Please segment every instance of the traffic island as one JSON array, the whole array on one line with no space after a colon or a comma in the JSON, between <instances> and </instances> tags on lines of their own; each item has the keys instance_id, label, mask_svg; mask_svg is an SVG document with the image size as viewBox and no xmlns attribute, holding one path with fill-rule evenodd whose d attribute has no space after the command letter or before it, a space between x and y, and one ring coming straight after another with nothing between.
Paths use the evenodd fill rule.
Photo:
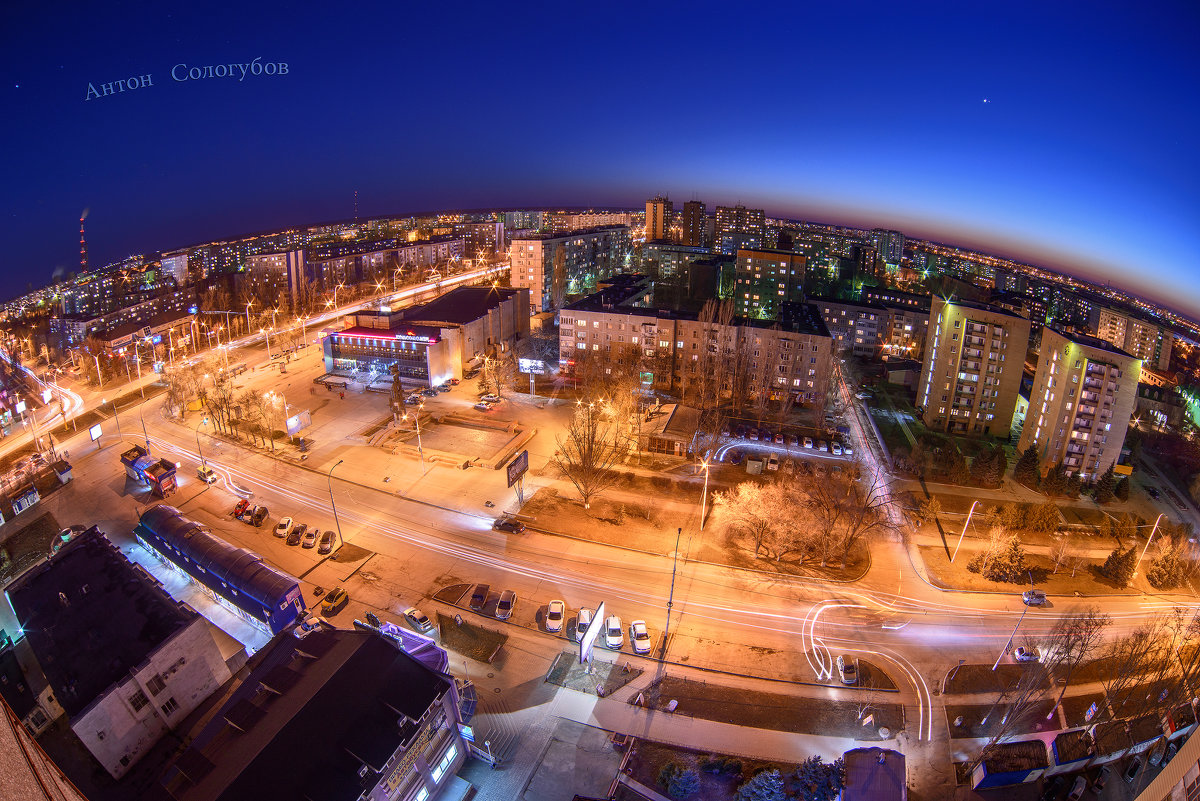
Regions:
<instances>
[{"instance_id":1,"label":"traffic island","mask_svg":"<svg viewBox=\"0 0 1200 801\"><path fill-rule=\"evenodd\" d=\"M1014 712L1008 704L952 705L946 706L946 715L951 739L974 739L990 737L1002 732L1007 736L1055 731L1062 728L1057 714L1053 714L1055 707L1054 700L1047 700L1016 711L1019 719L1015 721L1005 720Z\"/></svg>"},{"instance_id":2,"label":"traffic island","mask_svg":"<svg viewBox=\"0 0 1200 801\"><path fill-rule=\"evenodd\" d=\"M844 737L864 741L876 741L893 738L904 728L904 713L901 704L884 701L870 689L864 689L858 701L838 701L749 690L742 688L665 676L640 695L647 708L735 725L803 734Z\"/></svg>"},{"instance_id":3,"label":"traffic island","mask_svg":"<svg viewBox=\"0 0 1200 801\"><path fill-rule=\"evenodd\" d=\"M944 684L943 695L978 694L984 693L998 695L1016 684L1029 669L1027 664L1006 663L998 665L993 672L991 665L977 664L965 664L951 670ZM1043 679L1039 684L1042 689L1046 689L1050 686L1048 679Z\"/></svg>"},{"instance_id":4,"label":"traffic island","mask_svg":"<svg viewBox=\"0 0 1200 801\"><path fill-rule=\"evenodd\" d=\"M507 635L466 622L459 616L450 617L439 612L437 615L441 644L445 647L471 659L489 664L495 659L499 651L508 639Z\"/></svg>"},{"instance_id":5,"label":"traffic island","mask_svg":"<svg viewBox=\"0 0 1200 801\"><path fill-rule=\"evenodd\" d=\"M578 651L572 650L560 653L549 670L545 681L566 688L603 697L608 696L625 686L642 675L644 671L628 662L620 664L594 660L590 665L580 665L578 659Z\"/></svg>"},{"instance_id":6,"label":"traffic island","mask_svg":"<svg viewBox=\"0 0 1200 801\"><path fill-rule=\"evenodd\" d=\"M638 784L655 791L661 797L668 797L670 778L684 771L695 771L698 780L696 792L687 797L709 801L733 801L738 798L738 790L749 778L763 771L777 770L784 779L786 798L803 798L802 787L795 774L798 765L781 762L771 762L725 753L715 753L685 748L644 740L636 740L624 774ZM644 794L618 794L617 798L644 799Z\"/></svg>"}]
</instances>

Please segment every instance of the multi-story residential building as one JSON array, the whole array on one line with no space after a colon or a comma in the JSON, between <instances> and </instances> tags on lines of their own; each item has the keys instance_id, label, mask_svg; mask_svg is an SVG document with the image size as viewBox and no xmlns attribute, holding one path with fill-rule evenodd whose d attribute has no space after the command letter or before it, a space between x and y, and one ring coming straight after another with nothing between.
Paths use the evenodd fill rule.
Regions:
<instances>
[{"instance_id":1,"label":"multi-story residential building","mask_svg":"<svg viewBox=\"0 0 1200 801\"><path fill-rule=\"evenodd\" d=\"M642 248L642 265L644 271L660 278L673 276L685 272L688 265L698 260L703 260L711 257L711 253L707 248L682 245L666 242L647 242Z\"/></svg>"},{"instance_id":2,"label":"multi-story residential building","mask_svg":"<svg viewBox=\"0 0 1200 801\"><path fill-rule=\"evenodd\" d=\"M706 225L707 219L705 203L698 201L686 201L683 206L681 243L685 246L694 247L703 247L706 243Z\"/></svg>"},{"instance_id":3,"label":"multi-story residential building","mask_svg":"<svg viewBox=\"0 0 1200 801\"><path fill-rule=\"evenodd\" d=\"M872 244L879 256L888 264L899 265L903 258L905 238L902 232L898 231L875 228L870 233Z\"/></svg>"},{"instance_id":4,"label":"multi-story residential building","mask_svg":"<svg viewBox=\"0 0 1200 801\"><path fill-rule=\"evenodd\" d=\"M702 319L703 314L652 307L653 291L652 281L641 275L619 275L598 292L570 304L560 312L560 366L569 373L583 359L629 353L644 362L649 386L685 396L706 371L719 370L725 376L722 393L743 403L758 399L824 408L832 377L833 342L815 306L802 303L785 303L780 307L778 320L767 321L736 316L727 324Z\"/></svg>"},{"instance_id":5,"label":"multi-story residential building","mask_svg":"<svg viewBox=\"0 0 1200 801\"><path fill-rule=\"evenodd\" d=\"M182 287L192 282L189 272L189 256L186 250L172 253L163 253L160 262L163 277L169 277L174 280L177 286Z\"/></svg>"},{"instance_id":6,"label":"multi-story residential building","mask_svg":"<svg viewBox=\"0 0 1200 801\"><path fill-rule=\"evenodd\" d=\"M731 255L742 249L760 249L764 247L765 228L766 228L764 209L749 209L740 205L732 207L720 206L716 208L713 248L716 252Z\"/></svg>"},{"instance_id":7,"label":"multi-story residential building","mask_svg":"<svg viewBox=\"0 0 1200 801\"><path fill-rule=\"evenodd\" d=\"M805 257L790 251L741 249L737 251L734 297L738 313L761 319L774 319L784 302L802 302L804 298Z\"/></svg>"},{"instance_id":8,"label":"multi-story residential building","mask_svg":"<svg viewBox=\"0 0 1200 801\"><path fill-rule=\"evenodd\" d=\"M120 778L169 731L176 728L247 661L244 650L184 603L175 601L141 566L132 563L94 526L9 585L6 592L16 618L71 727L87 749L114 778Z\"/></svg>"},{"instance_id":9,"label":"multi-story residential building","mask_svg":"<svg viewBox=\"0 0 1200 801\"><path fill-rule=\"evenodd\" d=\"M980 434L1002 437L1009 435L1022 377L1024 360L1029 341L1030 323L1028 319L986 304L935 297L931 306L922 373L917 396L925 424L931 429L964 434Z\"/></svg>"},{"instance_id":10,"label":"multi-story residential building","mask_svg":"<svg viewBox=\"0 0 1200 801\"><path fill-rule=\"evenodd\" d=\"M172 275L165 273L157 261L145 261L140 257L132 257L120 266L83 274L58 290L58 302L63 316L89 319L115 312L127 307L139 304L175 290L180 286Z\"/></svg>"},{"instance_id":11,"label":"multi-story residential building","mask_svg":"<svg viewBox=\"0 0 1200 801\"><path fill-rule=\"evenodd\" d=\"M1065 333L1048 326L1043 329L1040 352L1027 414L1018 447L1022 452L1031 445L1035 447L1045 469L1060 463L1070 472L1078 472L1084 481L1093 480L1117 462L1137 399L1141 360L1100 339L1086 335Z\"/></svg>"},{"instance_id":12,"label":"multi-story residential building","mask_svg":"<svg viewBox=\"0 0 1200 801\"><path fill-rule=\"evenodd\" d=\"M560 233L613 225L633 226L634 213L629 212L588 211L584 212L557 212L552 215L550 228L554 231Z\"/></svg>"},{"instance_id":13,"label":"multi-story residential building","mask_svg":"<svg viewBox=\"0 0 1200 801\"><path fill-rule=\"evenodd\" d=\"M1160 370L1169 369L1174 336L1171 331L1158 323L1127 311L1111 308L1097 307L1090 323L1098 338L1106 341L1120 349L1141 359L1146 366Z\"/></svg>"},{"instance_id":14,"label":"multi-story residential building","mask_svg":"<svg viewBox=\"0 0 1200 801\"><path fill-rule=\"evenodd\" d=\"M186 288L167 292L150 299L99 316L56 316L49 319L49 338L52 346L61 350L77 347L89 336L105 339L120 331L160 325L165 321L174 321L170 325L182 325L196 308L197 299L194 289Z\"/></svg>"},{"instance_id":15,"label":"multi-story residential building","mask_svg":"<svg viewBox=\"0 0 1200 801\"><path fill-rule=\"evenodd\" d=\"M508 211L503 214L504 225L507 229L539 231L547 227L549 214L543 211Z\"/></svg>"},{"instance_id":16,"label":"multi-story residential building","mask_svg":"<svg viewBox=\"0 0 1200 801\"><path fill-rule=\"evenodd\" d=\"M887 322L881 334L882 346L882 356L884 360L900 359L922 361L929 323L929 311L883 301L882 305L888 312Z\"/></svg>"},{"instance_id":17,"label":"multi-story residential building","mask_svg":"<svg viewBox=\"0 0 1200 801\"><path fill-rule=\"evenodd\" d=\"M862 299L868 302L894 305L912 309L928 314L931 306L931 295L911 293L887 287L864 287L862 294Z\"/></svg>"},{"instance_id":18,"label":"multi-story residential building","mask_svg":"<svg viewBox=\"0 0 1200 801\"><path fill-rule=\"evenodd\" d=\"M532 313L537 313L560 308L568 296L581 294L595 288L598 281L623 270L630 251L630 229L626 226L606 226L563 234L538 234L513 237L510 248L512 286L528 288Z\"/></svg>"},{"instance_id":19,"label":"multi-story residential building","mask_svg":"<svg viewBox=\"0 0 1200 801\"><path fill-rule=\"evenodd\" d=\"M889 334L890 315L887 307L877 304L843 301L820 297L814 297L809 300L817 308L833 339L835 349L841 352L848 352L857 357L874 358L879 356L885 339Z\"/></svg>"},{"instance_id":20,"label":"multi-story residential building","mask_svg":"<svg viewBox=\"0 0 1200 801\"><path fill-rule=\"evenodd\" d=\"M669 241L673 214L673 203L667 198L660 195L646 201L645 238L647 242L656 241Z\"/></svg>"},{"instance_id":21,"label":"multi-story residential building","mask_svg":"<svg viewBox=\"0 0 1200 801\"><path fill-rule=\"evenodd\" d=\"M454 224L452 236L463 240L463 257L476 260L482 254L486 257L506 252L506 237L504 223L499 220L487 220L489 221L462 222Z\"/></svg>"},{"instance_id":22,"label":"multi-story residential building","mask_svg":"<svg viewBox=\"0 0 1200 801\"><path fill-rule=\"evenodd\" d=\"M472 787L456 775L470 750L463 738L463 704L454 678L449 674L446 654L429 638L401 630L344 630L321 623L303 637L281 632L256 655L253 669L230 690L229 697L188 741L188 748L162 773L157 793L177 801L211 801L258 798L357 799L364 801L407 801L466 796Z\"/></svg>"}]
</instances>

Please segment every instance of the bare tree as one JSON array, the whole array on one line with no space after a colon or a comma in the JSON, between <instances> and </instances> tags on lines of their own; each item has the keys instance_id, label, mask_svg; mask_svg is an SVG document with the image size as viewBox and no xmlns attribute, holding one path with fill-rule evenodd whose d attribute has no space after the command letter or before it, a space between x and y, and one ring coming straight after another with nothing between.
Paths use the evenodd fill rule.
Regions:
<instances>
[{"instance_id":1,"label":"bare tree","mask_svg":"<svg viewBox=\"0 0 1200 801\"><path fill-rule=\"evenodd\" d=\"M564 436L557 439L558 448L553 458L555 465L572 482L579 494L585 509L589 509L592 499L601 494L615 483L619 475L614 468L619 461L621 446L612 421L597 404L580 402L577 407Z\"/></svg>"},{"instance_id":2,"label":"bare tree","mask_svg":"<svg viewBox=\"0 0 1200 801\"><path fill-rule=\"evenodd\" d=\"M1092 607L1067 613L1060 617L1043 649L1042 662L1062 688L1055 705L1060 703L1074 676L1076 670L1080 665L1092 661L1102 646L1104 633L1111 624L1111 617L1101 612L1097 606Z\"/></svg>"},{"instance_id":3,"label":"bare tree","mask_svg":"<svg viewBox=\"0 0 1200 801\"><path fill-rule=\"evenodd\" d=\"M1047 669L1040 663L1032 663L1024 668L1019 678L999 696L983 720L985 724L991 721L996 721L988 736L988 741L968 766L968 773L995 754L1000 744L1013 735L1024 732L1040 715L1045 715L1047 690L1049 686Z\"/></svg>"},{"instance_id":4,"label":"bare tree","mask_svg":"<svg viewBox=\"0 0 1200 801\"><path fill-rule=\"evenodd\" d=\"M1053 573L1057 573L1059 568L1067 564L1076 550L1072 541L1068 535L1063 535L1054 542L1050 549L1050 556L1053 566Z\"/></svg>"},{"instance_id":5,"label":"bare tree","mask_svg":"<svg viewBox=\"0 0 1200 801\"><path fill-rule=\"evenodd\" d=\"M874 533L889 530L893 527L887 511L891 503L885 479L880 475L873 476L868 483L855 468L839 476L831 476L828 480L804 484L804 493L807 497L804 502L818 524L814 533L814 541L820 552L822 567L827 566L830 559L839 558L844 566L846 558L857 542Z\"/></svg>"}]
</instances>

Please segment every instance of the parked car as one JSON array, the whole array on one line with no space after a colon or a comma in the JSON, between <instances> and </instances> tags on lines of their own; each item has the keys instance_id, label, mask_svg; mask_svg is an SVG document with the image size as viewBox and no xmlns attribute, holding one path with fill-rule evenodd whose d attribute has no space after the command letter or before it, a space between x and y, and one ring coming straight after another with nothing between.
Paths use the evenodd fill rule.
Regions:
<instances>
[{"instance_id":1,"label":"parked car","mask_svg":"<svg viewBox=\"0 0 1200 801\"><path fill-rule=\"evenodd\" d=\"M204 465L197 468L197 474L200 479L201 480L208 484L213 484L218 480L218 476L214 470L208 465Z\"/></svg>"},{"instance_id":2,"label":"parked car","mask_svg":"<svg viewBox=\"0 0 1200 801\"><path fill-rule=\"evenodd\" d=\"M232 513L233 516L239 518L245 512L249 505L249 500L240 500L235 506Z\"/></svg>"},{"instance_id":3,"label":"parked car","mask_svg":"<svg viewBox=\"0 0 1200 801\"><path fill-rule=\"evenodd\" d=\"M613 615L606 619L604 634L605 644L609 649L616 650L620 650L623 644L623 632L620 617Z\"/></svg>"},{"instance_id":4,"label":"parked car","mask_svg":"<svg viewBox=\"0 0 1200 801\"><path fill-rule=\"evenodd\" d=\"M645 621L641 620L636 620L630 623L630 636L631 644L635 653L642 654L648 654L651 649L651 641Z\"/></svg>"},{"instance_id":5,"label":"parked car","mask_svg":"<svg viewBox=\"0 0 1200 801\"><path fill-rule=\"evenodd\" d=\"M1047 602L1047 597L1044 591L1038 590L1023 591L1022 597L1024 604L1030 606L1044 606Z\"/></svg>"},{"instance_id":6,"label":"parked car","mask_svg":"<svg viewBox=\"0 0 1200 801\"><path fill-rule=\"evenodd\" d=\"M265 506L256 506L250 521L255 527L260 527L268 515L268 508Z\"/></svg>"},{"instance_id":7,"label":"parked car","mask_svg":"<svg viewBox=\"0 0 1200 801\"><path fill-rule=\"evenodd\" d=\"M439 392L446 393L450 392L452 387L447 381L437 387Z\"/></svg>"},{"instance_id":8,"label":"parked car","mask_svg":"<svg viewBox=\"0 0 1200 801\"><path fill-rule=\"evenodd\" d=\"M493 393L487 393L480 396L479 400L483 402L494 403L499 403L501 400L500 396Z\"/></svg>"},{"instance_id":9,"label":"parked car","mask_svg":"<svg viewBox=\"0 0 1200 801\"><path fill-rule=\"evenodd\" d=\"M759 441L759 431L755 428L751 428L748 435L748 438L753 441Z\"/></svg>"},{"instance_id":10,"label":"parked car","mask_svg":"<svg viewBox=\"0 0 1200 801\"><path fill-rule=\"evenodd\" d=\"M456 386L461 383L460 379L456 378L451 378L446 382L452 386Z\"/></svg>"},{"instance_id":11,"label":"parked car","mask_svg":"<svg viewBox=\"0 0 1200 801\"><path fill-rule=\"evenodd\" d=\"M287 535L286 542L287 546L296 546L301 544L304 535L307 529L303 524L295 528Z\"/></svg>"},{"instance_id":12,"label":"parked car","mask_svg":"<svg viewBox=\"0 0 1200 801\"><path fill-rule=\"evenodd\" d=\"M799 437L795 434L791 434L788 439L788 443L789 447L798 447L800 443Z\"/></svg>"},{"instance_id":13,"label":"parked car","mask_svg":"<svg viewBox=\"0 0 1200 801\"><path fill-rule=\"evenodd\" d=\"M502 517L496 519L493 524L493 529L499 531L515 534L520 534L526 529L525 525L521 522L510 517Z\"/></svg>"},{"instance_id":14,"label":"parked car","mask_svg":"<svg viewBox=\"0 0 1200 801\"><path fill-rule=\"evenodd\" d=\"M844 455L848 456L852 456L854 452L851 443L847 442L842 445Z\"/></svg>"},{"instance_id":15,"label":"parked car","mask_svg":"<svg viewBox=\"0 0 1200 801\"><path fill-rule=\"evenodd\" d=\"M469 604L469 608L475 611L481 611L485 606L490 590L490 586L486 584L476 584L473 588Z\"/></svg>"},{"instance_id":16,"label":"parked car","mask_svg":"<svg viewBox=\"0 0 1200 801\"><path fill-rule=\"evenodd\" d=\"M1141 756L1136 756L1129 764L1123 773L1124 780L1128 783L1132 783L1138 776L1143 766L1143 761Z\"/></svg>"},{"instance_id":17,"label":"parked car","mask_svg":"<svg viewBox=\"0 0 1200 801\"><path fill-rule=\"evenodd\" d=\"M1050 780L1043 784L1043 788L1041 797L1041 801L1056 801L1066 784L1066 777L1061 774L1055 776Z\"/></svg>"},{"instance_id":18,"label":"parked car","mask_svg":"<svg viewBox=\"0 0 1200 801\"><path fill-rule=\"evenodd\" d=\"M1019 646L1013 650L1013 657L1016 662L1033 662L1038 661L1039 657L1038 651L1034 648L1027 648Z\"/></svg>"},{"instance_id":19,"label":"parked car","mask_svg":"<svg viewBox=\"0 0 1200 801\"><path fill-rule=\"evenodd\" d=\"M309 614L298 623L293 630L293 634L297 639L302 639L311 633L319 629L320 625L320 619L315 615Z\"/></svg>"},{"instance_id":20,"label":"parked car","mask_svg":"<svg viewBox=\"0 0 1200 801\"><path fill-rule=\"evenodd\" d=\"M1111 774L1111 768L1107 765L1103 765L1092 780L1091 789L1098 794L1103 790Z\"/></svg>"},{"instance_id":21,"label":"parked car","mask_svg":"<svg viewBox=\"0 0 1200 801\"><path fill-rule=\"evenodd\" d=\"M857 684L858 678L857 661L851 656L838 655L836 662L839 676L843 684L849 685L853 685Z\"/></svg>"},{"instance_id":22,"label":"parked car","mask_svg":"<svg viewBox=\"0 0 1200 801\"><path fill-rule=\"evenodd\" d=\"M814 446L813 440L807 436L803 438L803 447L806 449L812 449Z\"/></svg>"},{"instance_id":23,"label":"parked car","mask_svg":"<svg viewBox=\"0 0 1200 801\"><path fill-rule=\"evenodd\" d=\"M843 454L842 446L837 442L832 442L830 446L832 454L839 456Z\"/></svg>"},{"instance_id":24,"label":"parked car","mask_svg":"<svg viewBox=\"0 0 1200 801\"><path fill-rule=\"evenodd\" d=\"M1067 797L1068 801L1079 801L1083 795L1087 787L1087 783L1084 776L1077 776Z\"/></svg>"},{"instance_id":25,"label":"parked car","mask_svg":"<svg viewBox=\"0 0 1200 801\"><path fill-rule=\"evenodd\" d=\"M492 407L491 403L483 402L482 401L474 404L474 409L479 411L486 412L491 411Z\"/></svg>"},{"instance_id":26,"label":"parked car","mask_svg":"<svg viewBox=\"0 0 1200 801\"><path fill-rule=\"evenodd\" d=\"M435 397L439 394L437 389L431 387L421 390L421 394L428 397Z\"/></svg>"},{"instance_id":27,"label":"parked car","mask_svg":"<svg viewBox=\"0 0 1200 801\"><path fill-rule=\"evenodd\" d=\"M548 605L545 620L545 627L548 632L559 632L562 628L565 615L565 603L561 600L551 600Z\"/></svg>"},{"instance_id":28,"label":"parked car","mask_svg":"<svg viewBox=\"0 0 1200 801\"><path fill-rule=\"evenodd\" d=\"M1153 499L1158 499L1160 496L1160 492L1154 487L1147 487L1147 492L1149 496Z\"/></svg>"},{"instance_id":29,"label":"parked car","mask_svg":"<svg viewBox=\"0 0 1200 801\"><path fill-rule=\"evenodd\" d=\"M382 626L380 619L375 614L371 612L367 612L365 615L368 624L378 629Z\"/></svg>"},{"instance_id":30,"label":"parked car","mask_svg":"<svg viewBox=\"0 0 1200 801\"><path fill-rule=\"evenodd\" d=\"M824 452L828 452L828 446L825 440L819 440L817 443L817 450Z\"/></svg>"},{"instance_id":31,"label":"parked car","mask_svg":"<svg viewBox=\"0 0 1200 801\"><path fill-rule=\"evenodd\" d=\"M728 455L728 462L732 465L740 465L744 459L744 453L740 450L731 450Z\"/></svg>"},{"instance_id":32,"label":"parked car","mask_svg":"<svg viewBox=\"0 0 1200 801\"><path fill-rule=\"evenodd\" d=\"M429 631L433 628L433 624L425 614L415 607L411 607L402 612L405 618L413 629L420 633L424 633Z\"/></svg>"},{"instance_id":33,"label":"parked car","mask_svg":"<svg viewBox=\"0 0 1200 801\"><path fill-rule=\"evenodd\" d=\"M776 433L774 436L774 440L775 444L783 444L785 441L784 434L780 433Z\"/></svg>"},{"instance_id":34,"label":"parked car","mask_svg":"<svg viewBox=\"0 0 1200 801\"><path fill-rule=\"evenodd\" d=\"M284 538L289 534L294 526L294 520L290 517L283 517L277 524L274 530L274 536Z\"/></svg>"},{"instance_id":35,"label":"parked car","mask_svg":"<svg viewBox=\"0 0 1200 801\"><path fill-rule=\"evenodd\" d=\"M777 471L780 466L780 460L778 456L772 453L769 456L766 463L767 470L772 471Z\"/></svg>"},{"instance_id":36,"label":"parked car","mask_svg":"<svg viewBox=\"0 0 1200 801\"><path fill-rule=\"evenodd\" d=\"M343 587L337 587L326 594L322 602L322 614L327 617L334 615L341 611L346 605L349 599L348 593Z\"/></svg>"},{"instance_id":37,"label":"parked car","mask_svg":"<svg viewBox=\"0 0 1200 801\"><path fill-rule=\"evenodd\" d=\"M305 532L302 539L302 547L306 549L310 549L316 546L319 533L317 529L310 529Z\"/></svg>"},{"instance_id":38,"label":"parked car","mask_svg":"<svg viewBox=\"0 0 1200 801\"><path fill-rule=\"evenodd\" d=\"M421 403L422 397L420 393L415 393L410 395L405 398L405 403L409 405L415 405Z\"/></svg>"},{"instance_id":39,"label":"parked car","mask_svg":"<svg viewBox=\"0 0 1200 801\"><path fill-rule=\"evenodd\" d=\"M335 540L335 536L333 530L327 530L321 534L321 535L318 547L318 554L327 554L332 551Z\"/></svg>"},{"instance_id":40,"label":"parked car","mask_svg":"<svg viewBox=\"0 0 1200 801\"><path fill-rule=\"evenodd\" d=\"M577 641L581 640L592 621L593 613L591 609L585 607L580 609L578 613L573 633L573 639Z\"/></svg>"},{"instance_id":41,"label":"parked car","mask_svg":"<svg viewBox=\"0 0 1200 801\"><path fill-rule=\"evenodd\" d=\"M517 596L514 591L505 589L502 592L496 607L495 616L497 619L504 620L511 617L517 601Z\"/></svg>"},{"instance_id":42,"label":"parked car","mask_svg":"<svg viewBox=\"0 0 1200 801\"><path fill-rule=\"evenodd\" d=\"M865 400L871 397L870 393L863 391L859 391L861 392L856 393L855 397L860 400Z\"/></svg>"}]
</instances>

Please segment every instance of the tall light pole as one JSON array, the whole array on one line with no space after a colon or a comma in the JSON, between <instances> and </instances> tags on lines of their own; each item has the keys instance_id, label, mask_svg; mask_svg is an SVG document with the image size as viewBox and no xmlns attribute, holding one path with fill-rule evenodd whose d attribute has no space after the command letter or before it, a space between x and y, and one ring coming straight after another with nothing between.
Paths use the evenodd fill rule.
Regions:
<instances>
[{"instance_id":1,"label":"tall light pole","mask_svg":"<svg viewBox=\"0 0 1200 801\"><path fill-rule=\"evenodd\" d=\"M423 402L418 405L414 417L418 443L418 448L422 471L422 475L426 474L425 464L423 458L423 447L421 441L421 437L419 423L419 415L423 408ZM403 416L402 414L402 419L406 420L408 416L407 410Z\"/></svg>"},{"instance_id":2,"label":"tall light pole","mask_svg":"<svg viewBox=\"0 0 1200 801\"><path fill-rule=\"evenodd\" d=\"M953 563L960 547L974 510L979 501L977 500L972 503L969 513L964 523L964 525L954 552L951 558L950 562Z\"/></svg>"},{"instance_id":3,"label":"tall light pole","mask_svg":"<svg viewBox=\"0 0 1200 801\"><path fill-rule=\"evenodd\" d=\"M992 668L993 673L997 669L999 662L1011 646L1017 632L1025 615L1029 611L1029 606L1025 605L1022 614L1018 620L1016 625L1006 644L998 656L997 659Z\"/></svg>"},{"instance_id":4,"label":"tall light pole","mask_svg":"<svg viewBox=\"0 0 1200 801\"><path fill-rule=\"evenodd\" d=\"M338 460L330 469L327 478L332 509L340 543L344 546L344 541L340 527L340 522L337 515L336 506L332 489L331 479L333 470L345 460Z\"/></svg>"},{"instance_id":5,"label":"tall light pole","mask_svg":"<svg viewBox=\"0 0 1200 801\"><path fill-rule=\"evenodd\" d=\"M253 303L253 300L247 301L246 308L247 330L247 334L249 334L251 330L251 324L249 310Z\"/></svg>"},{"instance_id":6,"label":"tall light pole","mask_svg":"<svg viewBox=\"0 0 1200 801\"><path fill-rule=\"evenodd\" d=\"M337 306L337 301L336 303L338 289L343 288L344 286L344 282L343 284L339 284L335 286L333 298L333 307L336 312Z\"/></svg>"},{"instance_id":7,"label":"tall light pole","mask_svg":"<svg viewBox=\"0 0 1200 801\"><path fill-rule=\"evenodd\" d=\"M196 428L196 442L199 455L201 459L201 468L206 467L206 461L203 455L199 438L199 431L201 426L206 426L208 423L208 417L204 416Z\"/></svg>"},{"instance_id":8,"label":"tall light pole","mask_svg":"<svg viewBox=\"0 0 1200 801\"><path fill-rule=\"evenodd\" d=\"M119 421L119 414L114 400L112 403L112 407L114 412L114 417L116 421L116 425L118 430L118 437L123 438ZM102 399L101 405L108 402Z\"/></svg>"},{"instance_id":9,"label":"tall light pole","mask_svg":"<svg viewBox=\"0 0 1200 801\"><path fill-rule=\"evenodd\" d=\"M1131 580L1136 578L1138 574L1138 568L1150 545L1156 532L1158 525L1165 513L1161 513L1156 520L1150 536L1143 550L1135 564L1135 568Z\"/></svg>"},{"instance_id":10,"label":"tall light pole","mask_svg":"<svg viewBox=\"0 0 1200 801\"><path fill-rule=\"evenodd\" d=\"M702 506L699 530L703 531L706 513L707 490L709 475L709 465L706 460L702 462L702 467L705 476L702 500Z\"/></svg>"},{"instance_id":11,"label":"tall light pole","mask_svg":"<svg viewBox=\"0 0 1200 801\"><path fill-rule=\"evenodd\" d=\"M678 527L673 561L672 576L668 600L666 607L666 622L664 628L662 646L660 654L660 662L664 662L668 645L670 620L673 603L673 595L675 583L679 546L681 536L682 528Z\"/></svg>"},{"instance_id":12,"label":"tall light pole","mask_svg":"<svg viewBox=\"0 0 1200 801\"><path fill-rule=\"evenodd\" d=\"M260 329L260 333L263 333L264 335L268 357L268 360L272 358L270 350L269 335L270 332L265 329Z\"/></svg>"}]
</instances>

